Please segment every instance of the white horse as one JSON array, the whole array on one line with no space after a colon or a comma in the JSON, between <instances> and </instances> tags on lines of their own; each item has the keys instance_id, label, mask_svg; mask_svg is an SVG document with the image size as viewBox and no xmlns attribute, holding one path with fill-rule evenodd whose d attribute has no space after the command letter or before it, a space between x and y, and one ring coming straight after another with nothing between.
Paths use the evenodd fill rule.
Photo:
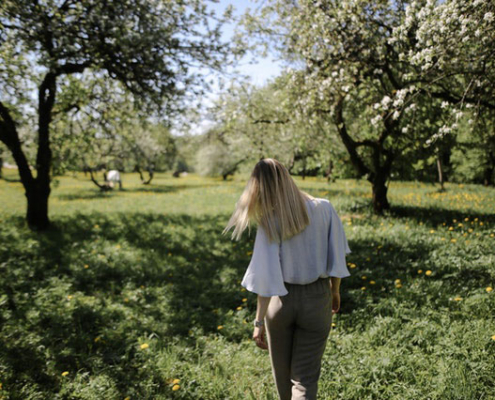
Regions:
<instances>
[{"instance_id":1,"label":"white horse","mask_svg":"<svg viewBox=\"0 0 495 400\"><path fill-rule=\"evenodd\" d=\"M106 175L106 182L109 187L113 188L116 181L117 182L119 183L119 189L122 189L122 183L120 173L118 170L110 170Z\"/></svg>"}]
</instances>

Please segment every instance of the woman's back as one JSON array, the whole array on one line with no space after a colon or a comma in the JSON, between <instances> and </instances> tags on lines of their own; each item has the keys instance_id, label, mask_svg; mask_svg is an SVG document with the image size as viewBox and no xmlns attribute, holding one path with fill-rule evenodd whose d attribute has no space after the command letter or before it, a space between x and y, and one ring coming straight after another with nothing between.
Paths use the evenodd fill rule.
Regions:
<instances>
[{"instance_id":1,"label":"woman's back","mask_svg":"<svg viewBox=\"0 0 495 400\"><path fill-rule=\"evenodd\" d=\"M248 290L263 296L274 296L287 294L284 282L296 284L307 284L315 281L319 278L331 276L343 278L351 275L346 267L345 254L352 252L348 245L342 223L333 206L328 200L321 198L313 198L306 201L310 224L301 232L294 236L279 243L269 241L266 233L262 227L258 226L252 258L241 284Z\"/></svg>"}]
</instances>

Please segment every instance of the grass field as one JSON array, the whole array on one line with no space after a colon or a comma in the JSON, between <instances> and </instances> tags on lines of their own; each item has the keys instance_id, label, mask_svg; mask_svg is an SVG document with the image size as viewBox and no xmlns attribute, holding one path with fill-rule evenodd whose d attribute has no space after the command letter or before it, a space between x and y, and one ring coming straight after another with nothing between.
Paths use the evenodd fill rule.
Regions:
<instances>
[{"instance_id":1,"label":"grass field","mask_svg":"<svg viewBox=\"0 0 495 400\"><path fill-rule=\"evenodd\" d=\"M242 289L240 282L250 259L255 232L235 243L221 233L248 178L242 175L229 182L192 175L178 179L160 173L150 186L141 186L136 175L124 175L124 190L101 194L83 174L56 178L50 202L51 230L45 233L29 232L24 223L25 197L14 173L10 171L0 184L0 399L277 399L268 355L250 340L257 296ZM352 276L341 281L342 310L336 315L324 358L319 386L319 399L495 399L495 289L495 190L479 186L446 184L447 192L440 193L434 185L406 182L392 182L389 189L390 211L382 218L372 215L369 205L372 190L365 181L345 180L329 184L323 179L296 179L298 186L316 196L330 199L343 220L352 253L346 258Z\"/></svg>"}]
</instances>

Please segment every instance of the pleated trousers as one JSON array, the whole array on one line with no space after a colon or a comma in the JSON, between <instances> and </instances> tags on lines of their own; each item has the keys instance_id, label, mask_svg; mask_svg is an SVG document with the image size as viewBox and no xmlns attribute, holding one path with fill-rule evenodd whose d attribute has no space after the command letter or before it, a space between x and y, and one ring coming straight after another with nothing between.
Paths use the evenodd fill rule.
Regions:
<instances>
[{"instance_id":1,"label":"pleated trousers","mask_svg":"<svg viewBox=\"0 0 495 400\"><path fill-rule=\"evenodd\" d=\"M325 350L332 323L332 299L329 278L327 277L305 285L293 284L284 282L289 294L282 296L273 296L270 301L265 318L266 333L273 376L280 400L316 400L321 367L322 356Z\"/></svg>"}]
</instances>

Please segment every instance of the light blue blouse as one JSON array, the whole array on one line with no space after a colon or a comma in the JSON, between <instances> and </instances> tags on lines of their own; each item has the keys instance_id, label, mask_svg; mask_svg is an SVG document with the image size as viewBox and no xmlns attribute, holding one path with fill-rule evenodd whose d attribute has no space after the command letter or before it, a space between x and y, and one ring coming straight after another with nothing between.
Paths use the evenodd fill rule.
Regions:
<instances>
[{"instance_id":1,"label":"light blue blouse","mask_svg":"<svg viewBox=\"0 0 495 400\"><path fill-rule=\"evenodd\" d=\"M285 296L288 292L283 282L305 284L314 282L320 277L335 277L344 278L350 276L346 263L346 254L351 253L342 223L334 207L327 199L317 198L306 201L310 223L302 232L280 243L276 242L269 242L267 234L262 227L258 226L251 260L241 283L248 291L253 292L265 297L276 296Z\"/></svg>"}]
</instances>

